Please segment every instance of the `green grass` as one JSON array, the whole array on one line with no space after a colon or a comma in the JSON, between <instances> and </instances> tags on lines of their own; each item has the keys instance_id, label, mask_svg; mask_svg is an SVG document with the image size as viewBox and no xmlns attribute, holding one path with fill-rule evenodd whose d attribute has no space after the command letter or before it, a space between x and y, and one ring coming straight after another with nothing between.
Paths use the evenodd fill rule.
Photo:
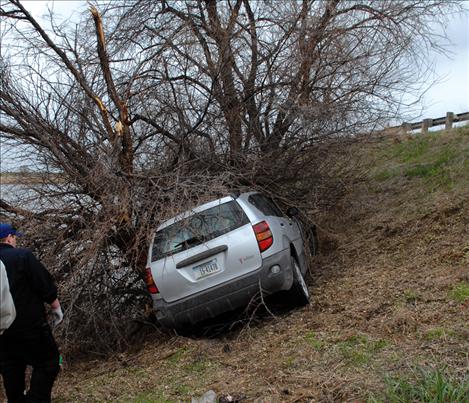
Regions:
<instances>
[{"instance_id":1,"label":"green grass","mask_svg":"<svg viewBox=\"0 0 469 403\"><path fill-rule=\"evenodd\" d=\"M441 176L445 173L444 168L441 163L437 161L437 162L426 164L418 164L414 166L409 167L404 170L404 175L407 177L418 177L427 178Z\"/></svg>"},{"instance_id":2,"label":"green grass","mask_svg":"<svg viewBox=\"0 0 469 403\"><path fill-rule=\"evenodd\" d=\"M191 373L197 373L199 374L205 372L205 371L209 365L209 363L203 360L197 360L187 364L183 367L186 372Z\"/></svg>"},{"instance_id":3,"label":"green grass","mask_svg":"<svg viewBox=\"0 0 469 403\"><path fill-rule=\"evenodd\" d=\"M395 177L397 177L401 175L401 174L400 170L396 168L392 169L388 169L386 168L375 173L373 176L374 179L379 182L384 182Z\"/></svg>"},{"instance_id":4,"label":"green grass","mask_svg":"<svg viewBox=\"0 0 469 403\"><path fill-rule=\"evenodd\" d=\"M427 135L428 136L420 135L416 135L412 139L398 144L391 149L391 155L396 158L404 162L410 162L418 160L425 155L430 147L430 142L431 138Z\"/></svg>"},{"instance_id":5,"label":"green grass","mask_svg":"<svg viewBox=\"0 0 469 403\"><path fill-rule=\"evenodd\" d=\"M367 364L383 349L390 344L385 340L380 339L378 340L370 340L367 336L361 335L355 335L337 344L338 350L347 364L354 366L358 366Z\"/></svg>"},{"instance_id":6,"label":"green grass","mask_svg":"<svg viewBox=\"0 0 469 403\"><path fill-rule=\"evenodd\" d=\"M428 331L423 336L425 340L430 341L434 341L442 339L446 339L446 338L454 336L454 331L446 329L439 327L441 328L435 328Z\"/></svg>"},{"instance_id":7,"label":"green grass","mask_svg":"<svg viewBox=\"0 0 469 403\"><path fill-rule=\"evenodd\" d=\"M285 367L288 368L292 368L294 365L297 357L295 356L297 355L291 355L287 357L285 361Z\"/></svg>"},{"instance_id":8,"label":"green grass","mask_svg":"<svg viewBox=\"0 0 469 403\"><path fill-rule=\"evenodd\" d=\"M183 348L180 348L166 360L172 364L176 364L180 362L184 357L187 354L188 350L186 347L181 347Z\"/></svg>"},{"instance_id":9,"label":"green grass","mask_svg":"<svg viewBox=\"0 0 469 403\"><path fill-rule=\"evenodd\" d=\"M184 384L180 384L176 386L175 391L178 395L183 396L190 396L192 389L190 386Z\"/></svg>"},{"instance_id":10,"label":"green grass","mask_svg":"<svg viewBox=\"0 0 469 403\"><path fill-rule=\"evenodd\" d=\"M375 167L370 175L378 182L384 182L397 178L405 178L409 180L422 180L426 186L426 190L430 192L441 190L446 191L461 187L469 186L469 127L465 127L448 132L436 132L426 135L418 134L409 139L397 144L390 145L378 152Z\"/></svg>"},{"instance_id":11,"label":"green grass","mask_svg":"<svg viewBox=\"0 0 469 403\"><path fill-rule=\"evenodd\" d=\"M443 371L439 370L433 370L417 369L410 379L400 377L386 379L386 389L382 397L372 397L367 401L370 403L384 402L395 403L420 402L443 403L458 403L469 402L469 380L467 377L461 380L454 379Z\"/></svg>"},{"instance_id":12,"label":"green grass","mask_svg":"<svg viewBox=\"0 0 469 403\"><path fill-rule=\"evenodd\" d=\"M322 349L324 344L323 341L321 341L313 331L306 332L305 339L308 343L310 345L316 350L318 351Z\"/></svg>"},{"instance_id":13,"label":"green grass","mask_svg":"<svg viewBox=\"0 0 469 403\"><path fill-rule=\"evenodd\" d=\"M449 294L449 298L454 301L458 303L463 303L467 300L469 299L469 284L465 282L461 282L456 285L450 290Z\"/></svg>"},{"instance_id":14,"label":"green grass","mask_svg":"<svg viewBox=\"0 0 469 403\"><path fill-rule=\"evenodd\" d=\"M405 300L405 302L410 304L414 304L418 301L419 297L418 293L416 291L409 289L405 290L404 291L403 296Z\"/></svg>"}]
</instances>

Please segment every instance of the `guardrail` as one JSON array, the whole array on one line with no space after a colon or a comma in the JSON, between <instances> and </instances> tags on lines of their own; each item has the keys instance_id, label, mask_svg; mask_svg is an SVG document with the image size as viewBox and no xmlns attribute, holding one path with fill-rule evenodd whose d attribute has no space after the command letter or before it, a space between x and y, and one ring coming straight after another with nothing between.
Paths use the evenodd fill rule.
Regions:
<instances>
[{"instance_id":1,"label":"guardrail","mask_svg":"<svg viewBox=\"0 0 469 403\"><path fill-rule=\"evenodd\" d=\"M431 127L445 125L445 129L450 129L453 127L453 123L465 121L469 121L469 112L462 113L458 114L454 114L453 112L447 112L446 116L434 119L425 119L419 122L411 123L404 122L401 126L396 126L392 129L397 129L401 128L406 133L410 131L420 129L422 133L428 133L428 129Z\"/></svg>"}]
</instances>

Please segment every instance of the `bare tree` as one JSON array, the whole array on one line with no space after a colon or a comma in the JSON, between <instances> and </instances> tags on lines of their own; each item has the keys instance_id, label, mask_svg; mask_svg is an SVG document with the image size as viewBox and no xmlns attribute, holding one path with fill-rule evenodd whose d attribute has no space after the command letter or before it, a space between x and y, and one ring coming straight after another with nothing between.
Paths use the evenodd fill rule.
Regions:
<instances>
[{"instance_id":1,"label":"bare tree","mask_svg":"<svg viewBox=\"0 0 469 403\"><path fill-rule=\"evenodd\" d=\"M398 113L403 94L418 88L425 54L421 49L441 46L435 28L447 14L460 7L457 2L392 0L370 1L257 1L247 0L141 1L98 2L77 24L57 25L52 13L47 29L34 19L19 0L7 0L1 4L2 44L0 88L0 134L4 145L10 145L40 172L46 173L40 183L23 185L32 200L24 196L0 200L3 215L15 218L31 231L44 259L59 278L69 313L64 337L83 346L95 345L103 331L123 342L120 318L133 316L144 295L140 279L150 235L160 221L205 199L243 187L266 189L289 203L295 200L310 208L324 199L334 173L335 155L346 150L347 140L387 121Z\"/></svg>"}]
</instances>

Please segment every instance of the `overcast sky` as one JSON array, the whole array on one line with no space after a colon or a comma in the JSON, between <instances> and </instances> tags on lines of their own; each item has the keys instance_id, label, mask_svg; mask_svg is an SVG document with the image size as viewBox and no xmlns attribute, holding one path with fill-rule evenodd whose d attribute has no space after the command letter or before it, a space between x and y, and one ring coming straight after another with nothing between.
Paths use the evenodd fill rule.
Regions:
<instances>
[{"instance_id":1,"label":"overcast sky","mask_svg":"<svg viewBox=\"0 0 469 403\"><path fill-rule=\"evenodd\" d=\"M452 43L450 50L452 54L448 58L443 55L434 54L435 70L436 77L439 82L430 89L426 94L424 98L424 117L433 118L444 116L447 111L458 113L469 111L469 16L467 13L463 15L459 14L453 17L451 21L446 27L448 35ZM466 2L466 8L469 8L469 2Z\"/></svg>"}]
</instances>

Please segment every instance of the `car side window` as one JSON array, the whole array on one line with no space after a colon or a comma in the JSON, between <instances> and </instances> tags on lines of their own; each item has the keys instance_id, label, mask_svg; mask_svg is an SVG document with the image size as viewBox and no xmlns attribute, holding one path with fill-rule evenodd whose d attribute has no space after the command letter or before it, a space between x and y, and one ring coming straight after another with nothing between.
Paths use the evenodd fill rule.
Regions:
<instances>
[{"instance_id":1,"label":"car side window","mask_svg":"<svg viewBox=\"0 0 469 403\"><path fill-rule=\"evenodd\" d=\"M268 216L284 217L284 215L280 209L276 205L273 200L261 194L254 194L249 196L248 201L254 206L258 209L264 214Z\"/></svg>"}]
</instances>

